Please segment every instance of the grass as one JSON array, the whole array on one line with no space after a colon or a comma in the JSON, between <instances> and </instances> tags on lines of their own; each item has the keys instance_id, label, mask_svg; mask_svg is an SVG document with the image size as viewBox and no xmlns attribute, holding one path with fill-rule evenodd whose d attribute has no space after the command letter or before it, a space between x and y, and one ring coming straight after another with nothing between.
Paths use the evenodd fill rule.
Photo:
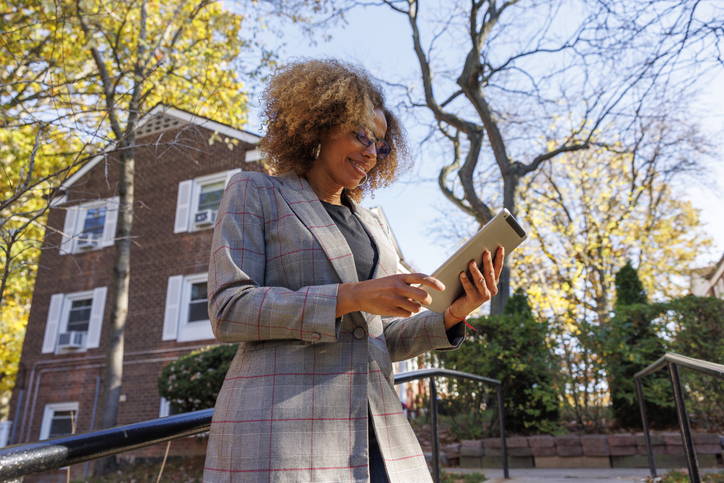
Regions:
<instances>
[{"instance_id":1,"label":"grass","mask_svg":"<svg viewBox=\"0 0 724 483\"><path fill-rule=\"evenodd\" d=\"M657 481L660 483L689 483L690 480L687 472L674 469L668 472L664 475L656 479L648 477L646 481L650 483ZM701 475L703 483L724 483L724 473L706 473Z\"/></svg>"},{"instance_id":2,"label":"grass","mask_svg":"<svg viewBox=\"0 0 724 483\"><path fill-rule=\"evenodd\" d=\"M481 473L476 473L458 474L450 472L446 472L442 471L441 474L441 483L480 483L485 481L486 477Z\"/></svg>"}]
</instances>

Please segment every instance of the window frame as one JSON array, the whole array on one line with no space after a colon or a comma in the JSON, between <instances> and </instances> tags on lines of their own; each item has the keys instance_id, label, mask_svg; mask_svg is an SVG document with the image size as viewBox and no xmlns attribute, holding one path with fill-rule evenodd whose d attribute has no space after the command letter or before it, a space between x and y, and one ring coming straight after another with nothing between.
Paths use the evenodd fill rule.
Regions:
<instances>
[{"instance_id":1,"label":"window frame","mask_svg":"<svg viewBox=\"0 0 724 483\"><path fill-rule=\"evenodd\" d=\"M188 275L175 275L168 278L162 335L162 341L188 342L203 341L216 341L209 319L192 322L188 322L191 287L194 283L206 282L209 275L205 272Z\"/></svg>"},{"instance_id":2,"label":"window frame","mask_svg":"<svg viewBox=\"0 0 724 483\"><path fill-rule=\"evenodd\" d=\"M195 216L199 210L199 199L201 194L201 190L203 186L226 181L228 176L228 172L223 172L197 178L194 179L191 198L189 221L189 232L193 232L206 230L214 228L214 223L204 227L197 227L195 223L194 224ZM222 191L225 189L226 183L223 189L222 187Z\"/></svg>"},{"instance_id":3,"label":"window frame","mask_svg":"<svg viewBox=\"0 0 724 483\"><path fill-rule=\"evenodd\" d=\"M57 355L86 352L91 349L99 349L105 314L105 309L108 289L104 286L92 289L94 290L69 293L56 293L51 296L41 352L42 354L51 353ZM68 331L68 323L72 301L92 299L90 318L84 346L79 348L59 348L58 343L60 334Z\"/></svg>"},{"instance_id":4,"label":"window frame","mask_svg":"<svg viewBox=\"0 0 724 483\"><path fill-rule=\"evenodd\" d=\"M52 420L56 412L65 411L74 411L75 413L74 419L76 430L78 426L79 414L79 402L65 402L63 403L50 403L45 405L41 425L39 440L44 440L49 439Z\"/></svg>"},{"instance_id":5,"label":"window frame","mask_svg":"<svg viewBox=\"0 0 724 483\"><path fill-rule=\"evenodd\" d=\"M210 319L191 322L187 322L189 315L189 305L191 301L191 289L193 284L201 282L207 282L208 278L208 273L197 274L184 276L182 288L179 314L177 340L179 342L185 342L215 339L210 323ZM207 293L207 301L208 299L208 291Z\"/></svg>"},{"instance_id":6,"label":"window frame","mask_svg":"<svg viewBox=\"0 0 724 483\"><path fill-rule=\"evenodd\" d=\"M61 312L61 317L58 324L58 329L56 338L55 351L56 355L71 353L84 352L88 351L87 346L88 333L90 330L94 299L94 290L78 292L68 294L64 294L63 304ZM61 333L69 332L67 328L70 314L70 310L74 301L88 300L91 299L91 312L89 318L89 323L83 347L76 349L62 348L58 347L58 341Z\"/></svg>"},{"instance_id":7,"label":"window frame","mask_svg":"<svg viewBox=\"0 0 724 483\"><path fill-rule=\"evenodd\" d=\"M237 168L185 180L180 183L177 195L176 210L174 222L174 233L191 233L213 229L215 224L211 224L203 227L196 227L195 221L195 217L198 212L200 194L202 186L219 182L224 182L226 188L232 176L242 171L242 168Z\"/></svg>"},{"instance_id":8,"label":"window frame","mask_svg":"<svg viewBox=\"0 0 724 483\"><path fill-rule=\"evenodd\" d=\"M66 209L66 218L64 228L63 238L60 249L60 255L71 254L80 254L102 249L114 245L119 207L119 196L107 199L95 200L72 206ZM96 247L81 249L77 246L84 228L87 215L91 209L106 207L106 211L102 235Z\"/></svg>"}]
</instances>

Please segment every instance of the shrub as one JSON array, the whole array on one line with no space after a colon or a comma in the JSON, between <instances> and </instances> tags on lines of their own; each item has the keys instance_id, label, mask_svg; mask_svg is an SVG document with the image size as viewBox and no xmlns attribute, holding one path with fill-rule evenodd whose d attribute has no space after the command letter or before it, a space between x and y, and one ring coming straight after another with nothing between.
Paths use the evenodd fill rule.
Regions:
<instances>
[{"instance_id":1,"label":"shrub","mask_svg":"<svg viewBox=\"0 0 724 483\"><path fill-rule=\"evenodd\" d=\"M676 330L671 346L672 351L678 354L724 365L724 301L713 297L704 297L686 296L672 301L661 307L661 312ZM680 372L687 395L687 410L695 414L696 422L708 430L724 431L724 394L721 381L711 376L681 367Z\"/></svg>"},{"instance_id":2,"label":"shrub","mask_svg":"<svg viewBox=\"0 0 724 483\"><path fill-rule=\"evenodd\" d=\"M658 336L659 328L653 321L659 316L648 303L646 293L635 269L628 263L620 269L615 278L616 298L615 315L603 326L599 328L599 349L608 378L612 409L614 417L620 426L628 428L641 428L642 424L635 384L634 375L664 355L666 351L666 341ZM676 425L677 419L673 398L666 371L659 371L646 377L642 384L646 401L648 422L653 426L664 427Z\"/></svg>"},{"instance_id":3,"label":"shrub","mask_svg":"<svg viewBox=\"0 0 724 483\"><path fill-rule=\"evenodd\" d=\"M478 330L468 332L467 340L458 351L432 353L431 359L442 367L497 379L502 382L504 398L504 416L507 431L532 433L539 432L556 432L559 413L559 401L554 376L557 372L556 357L547 343L550 328L546 321L536 320L524 293L519 290L508 299L502 316L481 317L467 321ZM497 395L494 388L470 381L451 379L447 381L447 394L441 394L442 411L446 414L453 434L462 439L473 439L482 436L482 428L487 428L486 437L498 433L496 412L483 410L490 407L497 407Z\"/></svg>"},{"instance_id":4,"label":"shrub","mask_svg":"<svg viewBox=\"0 0 724 483\"><path fill-rule=\"evenodd\" d=\"M213 408L232 360L238 348L238 344L208 347L185 355L167 365L163 370L158 380L158 387L160 395L169 400L172 408L176 412L186 412L204 409Z\"/></svg>"},{"instance_id":5,"label":"shrub","mask_svg":"<svg viewBox=\"0 0 724 483\"><path fill-rule=\"evenodd\" d=\"M724 336L724 301L711 297L690 296L654 304L637 304L624 307L618 307L608 329L601 332L601 354L609 361L626 360L630 365L626 372L621 372L621 364L607 370L618 372L622 390L617 394L623 394L637 426L641 426L633 378L633 374L654 362L667 351L713 363L724 364L724 345L720 343ZM695 421L706 429L720 431L724 428L724 396L720 381L711 376L681 367L680 371L686 395L687 410L695 415ZM677 423L668 370L662 369L643 378L649 421L653 424L672 425ZM641 321L651 321L646 338L641 336L635 345L630 342L637 331L641 332ZM667 411L665 418L661 417L661 412L657 413L657 407Z\"/></svg>"}]
</instances>

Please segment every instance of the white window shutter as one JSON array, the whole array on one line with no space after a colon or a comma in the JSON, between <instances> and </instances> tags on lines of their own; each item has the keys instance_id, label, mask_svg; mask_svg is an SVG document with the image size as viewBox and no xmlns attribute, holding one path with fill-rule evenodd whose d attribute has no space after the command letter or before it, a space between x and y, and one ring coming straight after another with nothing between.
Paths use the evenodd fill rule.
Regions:
<instances>
[{"instance_id":1,"label":"white window shutter","mask_svg":"<svg viewBox=\"0 0 724 483\"><path fill-rule=\"evenodd\" d=\"M91 309L90 319L86 341L86 348L91 349L99 347L102 328L107 291L107 287L99 287L94 289L93 294L93 299Z\"/></svg>"},{"instance_id":2,"label":"white window shutter","mask_svg":"<svg viewBox=\"0 0 724 483\"><path fill-rule=\"evenodd\" d=\"M235 169L233 169L228 171L226 177L225 183L225 187L228 187L229 182L232 177L236 174L241 172L243 170L239 168Z\"/></svg>"},{"instance_id":3,"label":"white window shutter","mask_svg":"<svg viewBox=\"0 0 724 483\"><path fill-rule=\"evenodd\" d=\"M113 246L115 241L116 229L120 208L119 201L120 201L119 197L115 197L107 201L106 205L107 209L102 238L101 245L103 247Z\"/></svg>"},{"instance_id":4,"label":"white window shutter","mask_svg":"<svg viewBox=\"0 0 724 483\"><path fill-rule=\"evenodd\" d=\"M176 210L176 214L174 228L174 233L186 232L188 230L190 214L190 209L194 180L187 180L179 183L179 187Z\"/></svg>"},{"instance_id":5,"label":"white window shutter","mask_svg":"<svg viewBox=\"0 0 724 483\"><path fill-rule=\"evenodd\" d=\"M60 254L63 255L71 253L73 242L73 238L77 235L76 230L76 225L78 216L81 212L78 208L67 208L65 220L62 236L62 239L60 249Z\"/></svg>"},{"instance_id":6,"label":"white window shutter","mask_svg":"<svg viewBox=\"0 0 724 483\"><path fill-rule=\"evenodd\" d=\"M51 353L55 351L58 331L64 297L64 294L55 294L51 296L46 326L42 348L42 353Z\"/></svg>"},{"instance_id":7,"label":"white window shutter","mask_svg":"<svg viewBox=\"0 0 724 483\"><path fill-rule=\"evenodd\" d=\"M182 295L182 291L185 278L181 275L169 277L168 282L163 331L162 340L177 340Z\"/></svg>"}]
</instances>

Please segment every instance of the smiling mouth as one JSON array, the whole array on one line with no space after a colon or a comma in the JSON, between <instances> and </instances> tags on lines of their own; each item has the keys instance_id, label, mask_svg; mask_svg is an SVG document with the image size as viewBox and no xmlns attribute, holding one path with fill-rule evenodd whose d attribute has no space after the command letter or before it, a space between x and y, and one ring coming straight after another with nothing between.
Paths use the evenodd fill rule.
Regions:
<instances>
[{"instance_id":1,"label":"smiling mouth","mask_svg":"<svg viewBox=\"0 0 724 483\"><path fill-rule=\"evenodd\" d=\"M350 159L349 158L350 163L357 168L365 175L367 174L367 170L366 166L360 164Z\"/></svg>"}]
</instances>

